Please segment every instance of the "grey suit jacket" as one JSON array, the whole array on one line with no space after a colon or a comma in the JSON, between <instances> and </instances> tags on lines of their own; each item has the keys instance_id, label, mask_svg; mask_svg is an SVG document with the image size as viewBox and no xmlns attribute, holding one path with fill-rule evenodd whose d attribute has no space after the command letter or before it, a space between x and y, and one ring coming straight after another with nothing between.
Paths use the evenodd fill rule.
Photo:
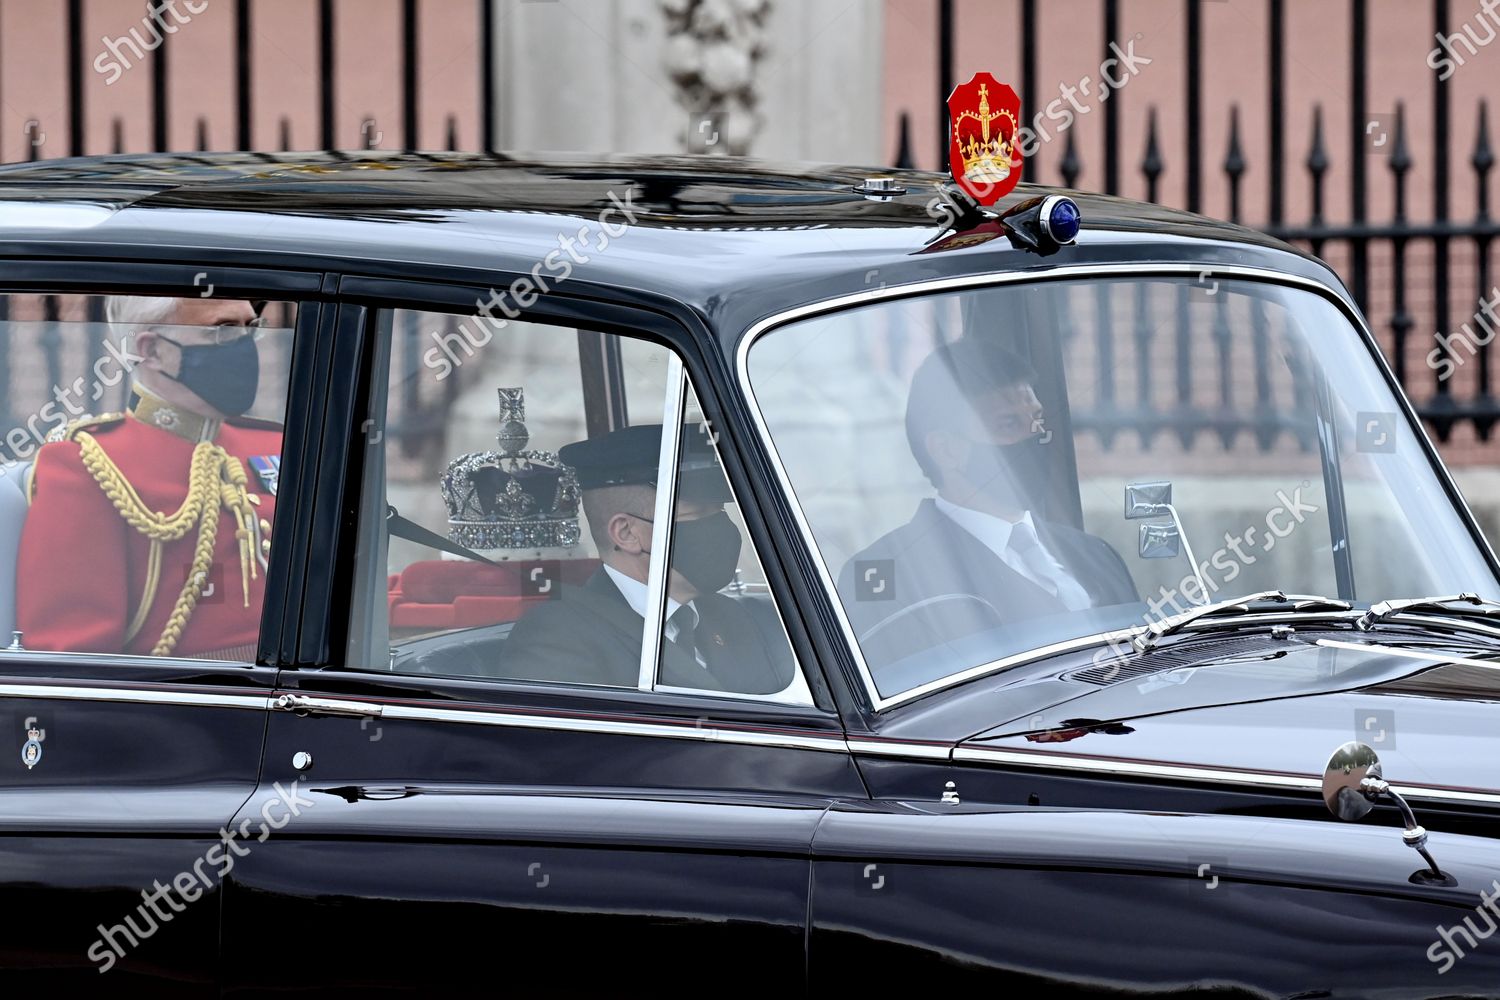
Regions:
<instances>
[{"instance_id":1,"label":"grey suit jacket","mask_svg":"<svg viewBox=\"0 0 1500 1000\"><path fill-rule=\"evenodd\" d=\"M838 589L865 657L879 681L878 668L974 634L1047 616L1068 613L1060 600L1015 571L981 541L943 514L930 499L922 501L911 521L880 538L850 560L839 576ZM1103 540L1063 524L1035 521L1039 539L1089 595L1093 608L1139 601L1130 575L1119 555Z\"/></svg>"},{"instance_id":2,"label":"grey suit jacket","mask_svg":"<svg viewBox=\"0 0 1500 1000\"><path fill-rule=\"evenodd\" d=\"M500 670L504 677L632 687L637 684L644 621L601 568L581 587L564 586L558 598L532 608L516 623L504 648ZM770 694L781 690L791 681L793 666L784 641L773 643L765 622L734 598L711 593L693 601L701 619L695 637L708 664L706 668L674 641L664 641L658 682L663 685L739 693Z\"/></svg>"}]
</instances>

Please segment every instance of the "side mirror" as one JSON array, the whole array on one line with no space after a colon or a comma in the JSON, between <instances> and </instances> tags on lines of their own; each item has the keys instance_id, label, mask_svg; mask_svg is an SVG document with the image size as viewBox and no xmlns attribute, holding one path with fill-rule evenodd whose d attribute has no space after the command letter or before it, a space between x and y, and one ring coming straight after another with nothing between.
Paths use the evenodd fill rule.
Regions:
<instances>
[{"instance_id":1,"label":"side mirror","mask_svg":"<svg viewBox=\"0 0 1500 1000\"><path fill-rule=\"evenodd\" d=\"M1374 750L1366 744L1350 741L1335 750L1324 773L1322 790L1325 804L1333 815L1342 820L1353 821L1361 819L1373 809L1374 800L1379 794L1376 783L1384 785L1382 767Z\"/></svg>"},{"instance_id":2,"label":"side mirror","mask_svg":"<svg viewBox=\"0 0 1500 1000\"><path fill-rule=\"evenodd\" d=\"M1175 523L1159 524L1148 523L1139 525L1138 556L1144 559L1169 559L1177 557L1181 552L1181 535Z\"/></svg>"},{"instance_id":3,"label":"side mirror","mask_svg":"<svg viewBox=\"0 0 1500 1000\"><path fill-rule=\"evenodd\" d=\"M1405 827L1402 836L1403 842L1417 851L1428 864L1428 869L1415 872L1410 878L1413 883L1450 886L1457 885L1456 879L1441 870L1426 847L1427 833L1417 821L1409 805L1383 778L1383 769L1376 752L1367 744L1352 741L1339 746L1329 759L1322 779L1322 791L1325 804L1338 819L1349 821L1358 820L1369 814L1376 802L1387 798L1400 809Z\"/></svg>"},{"instance_id":4,"label":"side mirror","mask_svg":"<svg viewBox=\"0 0 1500 1000\"><path fill-rule=\"evenodd\" d=\"M1182 546L1182 534L1172 509L1172 484L1168 481L1127 484L1125 491L1125 519L1133 520L1163 516L1173 517L1169 523L1147 523L1140 525L1138 543L1138 556L1144 559L1170 559L1179 556Z\"/></svg>"},{"instance_id":5,"label":"side mirror","mask_svg":"<svg viewBox=\"0 0 1500 1000\"><path fill-rule=\"evenodd\" d=\"M1127 484L1125 491L1125 511L1124 515L1126 519L1138 519L1166 515L1172 500L1172 485L1170 481L1151 482Z\"/></svg>"}]
</instances>

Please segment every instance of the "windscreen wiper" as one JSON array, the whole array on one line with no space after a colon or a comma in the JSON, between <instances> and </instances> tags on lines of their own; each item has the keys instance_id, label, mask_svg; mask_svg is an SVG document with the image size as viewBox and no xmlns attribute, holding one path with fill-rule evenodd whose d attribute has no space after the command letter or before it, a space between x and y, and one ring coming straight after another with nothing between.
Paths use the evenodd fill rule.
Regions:
<instances>
[{"instance_id":1,"label":"windscreen wiper","mask_svg":"<svg viewBox=\"0 0 1500 1000\"><path fill-rule=\"evenodd\" d=\"M1260 610L1277 613L1294 612L1349 611L1352 605L1343 600L1315 595L1289 595L1279 590L1271 590L1197 607L1159 620L1150 624L1144 632L1132 638L1131 645L1139 654L1151 650L1161 638L1173 634L1198 621L1215 616L1250 613L1255 610L1251 605L1265 603L1276 604L1276 608Z\"/></svg>"},{"instance_id":2,"label":"windscreen wiper","mask_svg":"<svg viewBox=\"0 0 1500 1000\"><path fill-rule=\"evenodd\" d=\"M1386 600L1372 605L1370 609L1356 620L1356 627L1361 630L1368 630L1397 614L1415 611L1436 612L1463 617L1476 616L1489 618L1500 616L1500 602L1484 598L1474 593L1466 592L1455 595ZM1467 608L1453 608L1448 605L1463 604L1473 606L1474 610Z\"/></svg>"}]
</instances>

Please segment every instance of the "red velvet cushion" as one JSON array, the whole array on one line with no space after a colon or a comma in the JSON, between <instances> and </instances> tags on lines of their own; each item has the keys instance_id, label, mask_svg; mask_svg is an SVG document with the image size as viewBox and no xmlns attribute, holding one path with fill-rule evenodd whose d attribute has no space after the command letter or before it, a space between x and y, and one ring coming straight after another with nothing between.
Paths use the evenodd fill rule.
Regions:
<instances>
[{"instance_id":1,"label":"red velvet cushion","mask_svg":"<svg viewBox=\"0 0 1500 1000\"><path fill-rule=\"evenodd\" d=\"M522 567L535 565L528 562L503 563L496 565L448 560L428 560L412 563L403 570L392 590L399 590L404 601L428 604L442 604L451 603L461 597L520 597L522 593L520 578ZM557 564L563 582L580 584L597 569L600 561L593 559L558 560Z\"/></svg>"},{"instance_id":2,"label":"red velvet cushion","mask_svg":"<svg viewBox=\"0 0 1500 1000\"><path fill-rule=\"evenodd\" d=\"M392 629L414 628L433 629L450 628L454 626L454 608L452 604L428 604L406 603L394 606L391 610L390 625Z\"/></svg>"}]
</instances>

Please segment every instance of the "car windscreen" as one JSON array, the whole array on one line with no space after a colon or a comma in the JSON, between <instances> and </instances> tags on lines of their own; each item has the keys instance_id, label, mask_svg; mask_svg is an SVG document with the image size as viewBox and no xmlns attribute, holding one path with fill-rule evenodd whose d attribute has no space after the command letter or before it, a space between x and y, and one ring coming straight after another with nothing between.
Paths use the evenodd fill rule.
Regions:
<instances>
[{"instance_id":1,"label":"car windscreen","mask_svg":"<svg viewBox=\"0 0 1500 1000\"><path fill-rule=\"evenodd\" d=\"M746 361L752 400L844 619L880 698L888 699L982 665L1054 644L1137 627L1209 602L1269 589L1340 597L1361 606L1393 597L1468 591L1500 594L1487 559L1465 525L1363 339L1335 304L1308 289L1261 282L1188 276L1076 279L1004 284L881 300L774 327L751 343Z\"/></svg>"}]
</instances>

